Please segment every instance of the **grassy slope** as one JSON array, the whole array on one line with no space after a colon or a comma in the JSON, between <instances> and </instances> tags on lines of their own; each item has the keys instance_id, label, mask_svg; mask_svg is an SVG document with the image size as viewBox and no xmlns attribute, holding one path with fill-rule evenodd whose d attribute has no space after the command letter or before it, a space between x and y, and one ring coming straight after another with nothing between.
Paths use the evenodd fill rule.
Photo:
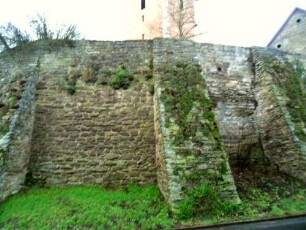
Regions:
<instances>
[{"instance_id":1,"label":"grassy slope","mask_svg":"<svg viewBox=\"0 0 306 230\"><path fill-rule=\"evenodd\" d=\"M234 212L227 216L220 214L210 218L206 218L200 214L195 218L182 221L175 219L169 215L169 210L159 190L156 186L147 186L141 187L131 186L127 189L115 190L106 190L100 187L94 186L84 186L80 187L74 187L43 189L33 188L26 192L16 195L9 199L0 206L0 229L169 229L176 226L186 226L205 225L228 222L259 219L305 213L306 209L306 194L305 189L301 188L286 196L280 196L279 188L275 187L271 193L265 192L257 188L250 188L246 196L242 197L243 202Z\"/></svg>"}]
</instances>

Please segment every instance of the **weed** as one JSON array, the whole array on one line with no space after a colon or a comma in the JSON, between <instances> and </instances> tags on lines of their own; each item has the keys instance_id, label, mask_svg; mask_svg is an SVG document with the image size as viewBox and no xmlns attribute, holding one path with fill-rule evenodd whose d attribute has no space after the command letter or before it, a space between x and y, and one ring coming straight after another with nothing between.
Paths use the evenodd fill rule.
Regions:
<instances>
[{"instance_id":1,"label":"weed","mask_svg":"<svg viewBox=\"0 0 306 230\"><path fill-rule=\"evenodd\" d=\"M2 135L4 135L9 132L9 128L8 124L5 124L5 125L1 127L0 131Z\"/></svg>"},{"instance_id":2,"label":"weed","mask_svg":"<svg viewBox=\"0 0 306 230\"><path fill-rule=\"evenodd\" d=\"M96 83L96 84L101 85L107 85L109 81L111 76L112 76L112 72L108 69L104 69L106 70L103 70L101 74L99 75L97 80Z\"/></svg>"},{"instance_id":3,"label":"weed","mask_svg":"<svg viewBox=\"0 0 306 230\"><path fill-rule=\"evenodd\" d=\"M8 106L8 107L12 108L18 103L18 99L15 97L10 97L7 102Z\"/></svg>"},{"instance_id":4,"label":"weed","mask_svg":"<svg viewBox=\"0 0 306 230\"><path fill-rule=\"evenodd\" d=\"M149 91L151 95L154 95L155 91L154 84L150 84L149 87Z\"/></svg>"},{"instance_id":5,"label":"weed","mask_svg":"<svg viewBox=\"0 0 306 230\"><path fill-rule=\"evenodd\" d=\"M203 216L206 218L208 217L219 216L229 215L236 210L238 206L224 201L218 193L214 189L212 186L206 184L202 184L189 193L187 198L180 203L178 210L178 215L177 213L179 219L187 219L192 217L196 217Z\"/></svg>"},{"instance_id":6,"label":"weed","mask_svg":"<svg viewBox=\"0 0 306 230\"><path fill-rule=\"evenodd\" d=\"M128 73L125 69L121 68L116 74L112 76L109 83L112 88L115 89L121 89L119 88L127 89L130 85L130 84L133 80L134 79L133 76Z\"/></svg>"},{"instance_id":7,"label":"weed","mask_svg":"<svg viewBox=\"0 0 306 230\"><path fill-rule=\"evenodd\" d=\"M221 174L224 175L228 172L227 161L225 160L223 160L221 164L220 171Z\"/></svg>"},{"instance_id":8,"label":"weed","mask_svg":"<svg viewBox=\"0 0 306 230\"><path fill-rule=\"evenodd\" d=\"M271 215L274 216L282 216L286 213L276 205L273 205L271 211Z\"/></svg>"},{"instance_id":9,"label":"weed","mask_svg":"<svg viewBox=\"0 0 306 230\"><path fill-rule=\"evenodd\" d=\"M72 95L76 92L76 86L72 84L68 84L67 89L68 93Z\"/></svg>"}]
</instances>

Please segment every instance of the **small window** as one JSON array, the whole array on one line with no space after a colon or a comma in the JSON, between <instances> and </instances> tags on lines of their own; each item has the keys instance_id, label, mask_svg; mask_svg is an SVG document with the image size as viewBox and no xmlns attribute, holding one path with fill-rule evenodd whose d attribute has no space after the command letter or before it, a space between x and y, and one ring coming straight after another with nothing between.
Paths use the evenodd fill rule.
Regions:
<instances>
[{"instance_id":1,"label":"small window","mask_svg":"<svg viewBox=\"0 0 306 230\"><path fill-rule=\"evenodd\" d=\"M184 8L184 1L182 0L180 0L180 10L183 10Z\"/></svg>"},{"instance_id":2,"label":"small window","mask_svg":"<svg viewBox=\"0 0 306 230\"><path fill-rule=\"evenodd\" d=\"M142 34L142 40L144 40L145 36L146 35Z\"/></svg>"},{"instance_id":3,"label":"small window","mask_svg":"<svg viewBox=\"0 0 306 230\"><path fill-rule=\"evenodd\" d=\"M277 48L281 48L281 44L279 44L278 43Z\"/></svg>"},{"instance_id":4,"label":"small window","mask_svg":"<svg viewBox=\"0 0 306 230\"><path fill-rule=\"evenodd\" d=\"M218 72L222 72L222 67L217 67Z\"/></svg>"},{"instance_id":5,"label":"small window","mask_svg":"<svg viewBox=\"0 0 306 230\"><path fill-rule=\"evenodd\" d=\"M141 10L145 9L145 0L141 0Z\"/></svg>"},{"instance_id":6,"label":"small window","mask_svg":"<svg viewBox=\"0 0 306 230\"><path fill-rule=\"evenodd\" d=\"M144 15L142 15L142 22L144 22Z\"/></svg>"},{"instance_id":7,"label":"small window","mask_svg":"<svg viewBox=\"0 0 306 230\"><path fill-rule=\"evenodd\" d=\"M296 22L297 23L299 23L297 24L301 23L301 19L297 19Z\"/></svg>"}]
</instances>

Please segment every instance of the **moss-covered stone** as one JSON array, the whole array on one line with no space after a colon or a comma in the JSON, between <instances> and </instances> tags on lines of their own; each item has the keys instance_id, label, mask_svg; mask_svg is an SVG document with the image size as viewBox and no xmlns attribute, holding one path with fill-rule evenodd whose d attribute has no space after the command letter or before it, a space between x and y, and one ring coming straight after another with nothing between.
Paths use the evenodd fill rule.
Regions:
<instances>
[{"instance_id":1,"label":"moss-covered stone","mask_svg":"<svg viewBox=\"0 0 306 230\"><path fill-rule=\"evenodd\" d=\"M174 142L178 145L182 144L186 141L192 140L193 144L200 142L204 137L210 140L216 141L215 148L220 150L222 147L222 140L215 118L214 113L212 110L212 103L207 95L205 82L201 74L200 66L181 62L180 62L173 67L167 65L160 67L160 72L162 73L161 84L163 87L163 94L161 100L165 104L167 125L174 136Z\"/></svg>"},{"instance_id":2,"label":"moss-covered stone","mask_svg":"<svg viewBox=\"0 0 306 230\"><path fill-rule=\"evenodd\" d=\"M168 193L169 201L173 210L176 210L178 201L186 199L188 193L194 189L199 184L208 184L214 187L227 199L239 200L233 182L227 158L223 148L223 143L213 109L212 102L209 98L204 78L199 65L177 60L175 65L164 64L157 69L158 76L156 80L157 98L160 117L162 121L162 145L164 153L164 162L166 165L160 168L160 171L166 166L168 175L169 189L162 192ZM159 180L165 180L163 177Z\"/></svg>"},{"instance_id":3,"label":"moss-covered stone","mask_svg":"<svg viewBox=\"0 0 306 230\"><path fill-rule=\"evenodd\" d=\"M306 95L304 91L304 80L303 78L305 70L301 62L296 59L292 60L284 59L280 61L280 60L273 56L263 56L264 63L263 64L264 70L273 76L273 82L280 92L283 97L279 99L286 101L286 107L289 112L291 117L291 121L295 124L294 131L295 135L302 141L306 141L306 136L303 130L305 128L306 116Z\"/></svg>"}]
</instances>

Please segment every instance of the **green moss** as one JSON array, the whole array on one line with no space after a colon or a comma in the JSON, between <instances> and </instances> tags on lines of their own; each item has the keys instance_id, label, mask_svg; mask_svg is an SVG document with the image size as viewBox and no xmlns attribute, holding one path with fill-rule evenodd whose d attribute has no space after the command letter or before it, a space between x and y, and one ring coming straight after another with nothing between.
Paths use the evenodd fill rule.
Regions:
<instances>
[{"instance_id":1,"label":"green moss","mask_svg":"<svg viewBox=\"0 0 306 230\"><path fill-rule=\"evenodd\" d=\"M306 123L306 96L303 89L303 78L304 70L303 66L300 62L296 60L292 63L288 62L288 61L281 63L274 58L272 58L272 65L274 72L271 72L274 77L273 78L274 83L279 87L281 91L287 99L286 106L291 116L292 121L297 124L301 122ZM306 141L306 136L303 131L303 127L299 125L295 125L295 133L301 140Z\"/></svg>"},{"instance_id":2,"label":"green moss","mask_svg":"<svg viewBox=\"0 0 306 230\"><path fill-rule=\"evenodd\" d=\"M224 175L227 174L228 170L227 163L224 159L221 164L220 170L220 174Z\"/></svg>"},{"instance_id":3,"label":"green moss","mask_svg":"<svg viewBox=\"0 0 306 230\"><path fill-rule=\"evenodd\" d=\"M4 164L4 160L5 150L2 148L0 148L0 166L3 166Z\"/></svg>"},{"instance_id":4,"label":"green moss","mask_svg":"<svg viewBox=\"0 0 306 230\"><path fill-rule=\"evenodd\" d=\"M0 131L2 135L4 135L9 132L9 125L8 124L4 124L4 125L0 127L2 129Z\"/></svg>"},{"instance_id":5,"label":"green moss","mask_svg":"<svg viewBox=\"0 0 306 230\"><path fill-rule=\"evenodd\" d=\"M152 55L149 59L148 66L150 70L153 70L153 57Z\"/></svg>"},{"instance_id":6,"label":"green moss","mask_svg":"<svg viewBox=\"0 0 306 230\"><path fill-rule=\"evenodd\" d=\"M280 90L287 102L286 105L291 117L291 120L296 124L294 133L301 140L306 141L306 136L303 130L303 126L299 125L300 122L306 123L306 96L304 91L305 85L305 70L303 64L297 59L289 60L285 59L281 60L278 59L274 56L267 56L261 56L261 71L269 73L272 77L274 83Z\"/></svg>"},{"instance_id":7,"label":"green moss","mask_svg":"<svg viewBox=\"0 0 306 230\"><path fill-rule=\"evenodd\" d=\"M188 64L180 62L174 67L169 65L165 65L159 68L159 72L161 73L161 86L164 88L162 94L161 99L165 106L166 114L167 127L170 127L173 122L179 127L179 130L175 132L174 143L178 145L182 144L186 141L191 140L195 143L199 144L204 138L212 140L215 140L215 150L222 150L222 141L212 107L212 103L206 94L206 87L205 82L201 73L200 65Z\"/></svg>"},{"instance_id":8,"label":"green moss","mask_svg":"<svg viewBox=\"0 0 306 230\"><path fill-rule=\"evenodd\" d=\"M18 99L15 97L10 97L7 102L8 106L11 108L15 106L18 102Z\"/></svg>"}]
</instances>

